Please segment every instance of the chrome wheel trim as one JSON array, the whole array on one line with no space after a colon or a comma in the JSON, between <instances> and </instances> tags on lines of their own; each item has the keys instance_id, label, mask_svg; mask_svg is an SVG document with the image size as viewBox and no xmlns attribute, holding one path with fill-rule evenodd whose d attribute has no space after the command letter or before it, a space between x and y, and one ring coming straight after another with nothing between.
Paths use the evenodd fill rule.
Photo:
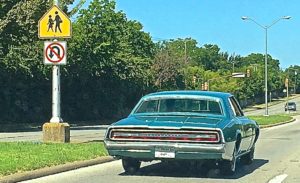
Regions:
<instances>
[{"instance_id":1,"label":"chrome wheel trim","mask_svg":"<svg viewBox=\"0 0 300 183\"><path fill-rule=\"evenodd\" d=\"M236 157L237 151L235 146L233 154L233 158L231 162L231 171L234 172L235 172L236 166L236 160L237 158Z\"/></svg>"}]
</instances>

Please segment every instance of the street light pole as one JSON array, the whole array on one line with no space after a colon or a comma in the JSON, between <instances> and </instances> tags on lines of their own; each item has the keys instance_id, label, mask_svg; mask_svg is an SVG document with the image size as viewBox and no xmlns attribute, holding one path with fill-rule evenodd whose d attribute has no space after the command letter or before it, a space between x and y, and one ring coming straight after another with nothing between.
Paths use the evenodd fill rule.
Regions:
<instances>
[{"instance_id":1,"label":"street light pole","mask_svg":"<svg viewBox=\"0 0 300 183\"><path fill-rule=\"evenodd\" d=\"M294 94L296 94L296 90L297 76L297 71L293 72L295 73L295 77L294 90Z\"/></svg>"},{"instance_id":2,"label":"street light pole","mask_svg":"<svg viewBox=\"0 0 300 183\"><path fill-rule=\"evenodd\" d=\"M249 20L253 22L265 30L265 116L266 116L270 115L268 113L268 59L267 61L268 53L268 44L267 40L268 36L268 29L278 22L283 19L285 19L287 20L291 18L291 16L284 16L274 21L272 24L264 26L260 24L256 21L253 19L249 17L244 16L243 15L242 20Z\"/></svg>"},{"instance_id":3,"label":"street light pole","mask_svg":"<svg viewBox=\"0 0 300 183\"><path fill-rule=\"evenodd\" d=\"M268 58L268 54L267 50L268 51L267 47L268 43L267 44L268 29L269 28L265 27L265 116L266 116L270 115L268 113L268 63L267 56Z\"/></svg>"}]
</instances>

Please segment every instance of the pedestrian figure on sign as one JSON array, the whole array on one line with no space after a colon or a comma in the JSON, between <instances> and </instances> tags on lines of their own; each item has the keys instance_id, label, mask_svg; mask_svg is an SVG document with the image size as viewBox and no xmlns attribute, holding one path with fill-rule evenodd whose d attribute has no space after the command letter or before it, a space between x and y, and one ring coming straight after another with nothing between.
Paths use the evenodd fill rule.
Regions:
<instances>
[{"instance_id":1,"label":"pedestrian figure on sign","mask_svg":"<svg viewBox=\"0 0 300 183\"><path fill-rule=\"evenodd\" d=\"M62 20L60 16L59 16L57 11L54 13L56 14L55 19L56 20L54 20L56 25L55 26L55 32L57 32L57 28L60 32L61 34L62 32L60 26L60 25L62 22Z\"/></svg>"},{"instance_id":2,"label":"pedestrian figure on sign","mask_svg":"<svg viewBox=\"0 0 300 183\"><path fill-rule=\"evenodd\" d=\"M53 26L54 22L51 15L49 15L48 25L47 23L48 27L48 30L47 31L48 33L51 28L52 32L54 31L53 28Z\"/></svg>"}]
</instances>

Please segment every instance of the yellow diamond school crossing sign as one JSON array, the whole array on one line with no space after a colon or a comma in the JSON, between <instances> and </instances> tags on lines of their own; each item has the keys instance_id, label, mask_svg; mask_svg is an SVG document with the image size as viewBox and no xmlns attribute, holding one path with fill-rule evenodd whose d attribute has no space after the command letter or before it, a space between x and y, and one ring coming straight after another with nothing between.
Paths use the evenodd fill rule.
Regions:
<instances>
[{"instance_id":1,"label":"yellow diamond school crossing sign","mask_svg":"<svg viewBox=\"0 0 300 183\"><path fill-rule=\"evenodd\" d=\"M60 9L55 4L48 12L43 15L43 17L39 20L38 29L38 34L40 39L47 39L54 38L52 39L59 38L71 38L72 30L71 22L68 16Z\"/></svg>"}]
</instances>

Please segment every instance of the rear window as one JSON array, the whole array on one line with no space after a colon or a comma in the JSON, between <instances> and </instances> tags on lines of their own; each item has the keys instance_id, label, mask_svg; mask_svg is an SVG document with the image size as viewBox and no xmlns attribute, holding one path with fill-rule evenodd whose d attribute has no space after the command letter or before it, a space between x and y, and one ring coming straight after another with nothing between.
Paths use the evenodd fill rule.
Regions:
<instances>
[{"instance_id":1,"label":"rear window","mask_svg":"<svg viewBox=\"0 0 300 183\"><path fill-rule=\"evenodd\" d=\"M211 114L222 115L223 113L220 102L218 100L202 99L185 99L167 98L163 98L165 99L160 99L146 100L141 103L134 113L156 113L177 112L183 112L202 113Z\"/></svg>"},{"instance_id":2,"label":"rear window","mask_svg":"<svg viewBox=\"0 0 300 183\"><path fill-rule=\"evenodd\" d=\"M295 102L289 102L288 105L295 105Z\"/></svg>"}]
</instances>

